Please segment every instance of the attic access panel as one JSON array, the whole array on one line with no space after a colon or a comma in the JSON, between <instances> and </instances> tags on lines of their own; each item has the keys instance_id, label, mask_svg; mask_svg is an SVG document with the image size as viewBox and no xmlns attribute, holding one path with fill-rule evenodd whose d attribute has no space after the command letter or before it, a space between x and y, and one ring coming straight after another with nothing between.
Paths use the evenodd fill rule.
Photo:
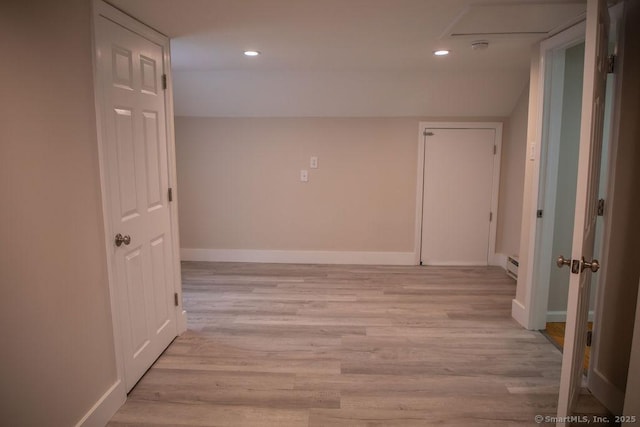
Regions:
<instances>
[{"instance_id":1,"label":"attic access panel","mask_svg":"<svg viewBox=\"0 0 640 427\"><path fill-rule=\"evenodd\" d=\"M471 5L464 9L447 28L441 38L462 38L469 37L473 38L508 37L525 37L538 38L565 28L582 19L586 10L586 4L574 2L549 3L536 2L538 3L519 3Z\"/></svg>"}]
</instances>

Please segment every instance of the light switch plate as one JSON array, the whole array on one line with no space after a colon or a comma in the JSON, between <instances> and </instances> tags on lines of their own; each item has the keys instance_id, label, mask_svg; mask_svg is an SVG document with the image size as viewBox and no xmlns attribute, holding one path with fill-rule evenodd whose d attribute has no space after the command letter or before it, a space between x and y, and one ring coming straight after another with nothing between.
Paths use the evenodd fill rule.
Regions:
<instances>
[{"instance_id":1,"label":"light switch plate","mask_svg":"<svg viewBox=\"0 0 640 427\"><path fill-rule=\"evenodd\" d=\"M300 181L303 182L308 182L309 178L308 175L308 171L306 170L301 170L300 173Z\"/></svg>"}]
</instances>

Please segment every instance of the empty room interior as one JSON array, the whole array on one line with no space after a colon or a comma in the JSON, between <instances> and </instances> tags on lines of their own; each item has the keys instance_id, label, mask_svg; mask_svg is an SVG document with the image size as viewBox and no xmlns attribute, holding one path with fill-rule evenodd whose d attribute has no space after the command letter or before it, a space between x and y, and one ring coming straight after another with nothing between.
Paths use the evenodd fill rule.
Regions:
<instances>
[{"instance_id":1,"label":"empty room interior","mask_svg":"<svg viewBox=\"0 0 640 427\"><path fill-rule=\"evenodd\" d=\"M640 424L640 196L640 32L640 3L636 0L66 0L58 2L31 0L0 4L0 32L3 42L0 166L0 279L4 293L2 319L5 332L0 367L0 424L11 426L334 426L617 425Z\"/></svg>"}]
</instances>

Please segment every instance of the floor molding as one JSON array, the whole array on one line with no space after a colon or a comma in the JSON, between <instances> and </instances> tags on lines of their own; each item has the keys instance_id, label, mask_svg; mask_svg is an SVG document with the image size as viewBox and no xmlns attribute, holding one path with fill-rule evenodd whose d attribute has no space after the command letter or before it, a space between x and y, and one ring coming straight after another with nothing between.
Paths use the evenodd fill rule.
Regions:
<instances>
[{"instance_id":1,"label":"floor molding","mask_svg":"<svg viewBox=\"0 0 640 427\"><path fill-rule=\"evenodd\" d=\"M187 330L187 314L186 310L180 310L178 314L177 331L179 336L181 334Z\"/></svg>"},{"instance_id":2,"label":"floor molding","mask_svg":"<svg viewBox=\"0 0 640 427\"><path fill-rule=\"evenodd\" d=\"M606 376L601 373L596 365L589 374L589 389L598 391L593 393L602 399L602 403L614 414L623 414L625 393L608 380ZM594 360L596 364L598 363Z\"/></svg>"},{"instance_id":3,"label":"floor molding","mask_svg":"<svg viewBox=\"0 0 640 427\"><path fill-rule=\"evenodd\" d=\"M198 249L182 248L181 253L181 260L186 261L238 262L273 263L312 264L349 264L372 265L415 265L415 254L411 252L370 252L348 251L299 251L265 250L223 249Z\"/></svg>"},{"instance_id":4,"label":"floor molding","mask_svg":"<svg viewBox=\"0 0 640 427\"><path fill-rule=\"evenodd\" d=\"M489 265L502 267L502 268L506 270L507 260L507 255L500 253L496 253L491 256L489 261Z\"/></svg>"},{"instance_id":5,"label":"floor molding","mask_svg":"<svg viewBox=\"0 0 640 427\"><path fill-rule=\"evenodd\" d=\"M76 425L76 427L100 427L105 426L112 417L117 411L126 401L126 393L124 385L124 382L118 379L101 397Z\"/></svg>"},{"instance_id":6,"label":"floor molding","mask_svg":"<svg viewBox=\"0 0 640 427\"><path fill-rule=\"evenodd\" d=\"M529 329L529 323L527 317L527 313L525 308L520 302L513 298L512 303L512 317L522 326Z\"/></svg>"}]
</instances>

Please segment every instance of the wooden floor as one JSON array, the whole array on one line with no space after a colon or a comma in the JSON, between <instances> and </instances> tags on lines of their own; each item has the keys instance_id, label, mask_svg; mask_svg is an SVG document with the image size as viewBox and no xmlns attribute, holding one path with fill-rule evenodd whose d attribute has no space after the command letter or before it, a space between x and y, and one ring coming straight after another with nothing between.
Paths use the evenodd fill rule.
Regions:
<instances>
[{"instance_id":1,"label":"wooden floor","mask_svg":"<svg viewBox=\"0 0 640 427\"><path fill-rule=\"evenodd\" d=\"M546 328L543 332L546 336L549 339L562 351L564 347L564 341L566 322L546 322ZM583 369L585 373L588 372L590 357L590 347L586 346L584 352ZM593 322L588 322L587 330L592 332L593 328Z\"/></svg>"},{"instance_id":2,"label":"wooden floor","mask_svg":"<svg viewBox=\"0 0 640 427\"><path fill-rule=\"evenodd\" d=\"M183 264L183 296L190 329L175 340L133 390L125 404L113 418L109 426L426 426L440 424L463 426L535 426L534 415L555 415L562 354L539 332L523 330L511 317L511 301L515 293L515 284L500 268L383 267L257 264L188 262ZM588 393L581 396L579 411L584 414L602 414L605 410Z\"/></svg>"}]
</instances>

